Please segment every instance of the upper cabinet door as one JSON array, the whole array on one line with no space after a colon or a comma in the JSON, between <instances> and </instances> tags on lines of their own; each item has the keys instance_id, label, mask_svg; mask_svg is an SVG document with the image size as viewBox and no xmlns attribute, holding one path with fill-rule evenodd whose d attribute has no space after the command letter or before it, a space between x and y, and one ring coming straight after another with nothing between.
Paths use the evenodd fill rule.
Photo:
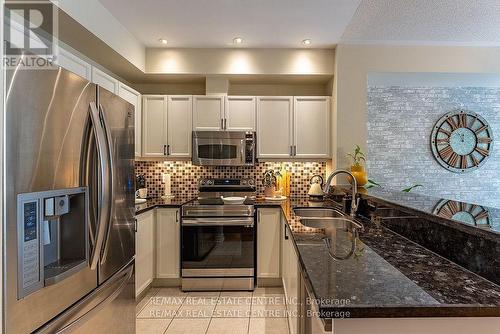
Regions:
<instances>
[{"instance_id":1,"label":"upper cabinet door","mask_svg":"<svg viewBox=\"0 0 500 334\"><path fill-rule=\"evenodd\" d=\"M212 96L207 96L195 95L193 98L193 130L198 131L215 131L223 129L224 113L224 96L220 96L216 95Z\"/></svg>"},{"instance_id":2,"label":"upper cabinet door","mask_svg":"<svg viewBox=\"0 0 500 334\"><path fill-rule=\"evenodd\" d=\"M91 81L92 77L92 66L75 55L66 50L59 48L59 54L55 62L55 63L63 68L76 74L87 80Z\"/></svg>"},{"instance_id":3,"label":"upper cabinet door","mask_svg":"<svg viewBox=\"0 0 500 334\"><path fill-rule=\"evenodd\" d=\"M167 131L168 136L167 153L169 157L191 157L192 129L192 96L168 96L167 117L168 130Z\"/></svg>"},{"instance_id":4,"label":"upper cabinet door","mask_svg":"<svg viewBox=\"0 0 500 334\"><path fill-rule=\"evenodd\" d=\"M294 157L299 158L326 158L330 157L330 97L294 97Z\"/></svg>"},{"instance_id":5,"label":"upper cabinet door","mask_svg":"<svg viewBox=\"0 0 500 334\"><path fill-rule=\"evenodd\" d=\"M167 109L166 96L152 95L145 95L143 98L143 107L142 114L143 112L142 127L142 157L166 157L167 151Z\"/></svg>"},{"instance_id":6,"label":"upper cabinet door","mask_svg":"<svg viewBox=\"0 0 500 334\"><path fill-rule=\"evenodd\" d=\"M141 132L142 134L141 128L142 112L141 114L142 108L141 97L140 93L122 83L119 83L119 90L118 95L125 100L133 105L135 109L134 120L135 118L135 156L140 158L141 154Z\"/></svg>"},{"instance_id":7,"label":"upper cabinet door","mask_svg":"<svg viewBox=\"0 0 500 334\"><path fill-rule=\"evenodd\" d=\"M292 152L292 127L293 101L293 97L257 97L257 138L258 158L287 158L291 156Z\"/></svg>"},{"instance_id":8,"label":"upper cabinet door","mask_svg":"<svg viewBox=\"0 0 500 334\"><path fill-rule=\"evenodd\" d=\"M92 82L113 93L117 95L118 95L119 85L119 81L115 79L106 73L102 71L95 67L93 67L92 70Z\"/></svg>"},{"instance_id":9,"label":"upper cabinet door","mask_svg":"<svg viewBox=\"0 0 500 334\"><path fill-rule=\"evenodd\" d=\"M227 96L225 100L225 130L232 131L255 131L256 115L256 98L251 96Z\"/></svg>"}]
</instances>

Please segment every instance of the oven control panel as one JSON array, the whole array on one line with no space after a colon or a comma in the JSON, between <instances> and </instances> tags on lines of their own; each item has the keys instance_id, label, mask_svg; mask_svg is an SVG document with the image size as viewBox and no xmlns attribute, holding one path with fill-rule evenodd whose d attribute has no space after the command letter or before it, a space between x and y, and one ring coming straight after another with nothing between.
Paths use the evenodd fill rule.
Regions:
<instances>
[{"instance_id":1,"label":"oven control panel","mask_svg":"<svg viewBox=\"0 0 500 334\"><path fill-rule=\"evenodd\" d=\"M204 178L199 180L199 188L204 187L211 188L209 187L220 188L229 188L242 187L246 187L255 188L255 180L250 178L246 179L206 179Z\"/></svg>"}]
</instances>

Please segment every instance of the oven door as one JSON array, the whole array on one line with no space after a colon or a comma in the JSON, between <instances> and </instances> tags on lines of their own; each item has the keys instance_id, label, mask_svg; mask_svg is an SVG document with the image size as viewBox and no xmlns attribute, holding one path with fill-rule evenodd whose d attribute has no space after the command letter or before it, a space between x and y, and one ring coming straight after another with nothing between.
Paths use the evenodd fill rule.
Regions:
<instances>
[{"instance_id":1,"label":"oven door","mask_svg":"<svg viewBox=\"0 0 500 334\"><path fill-rule=\"evenodd\" d=\"M182 223L182 277L254 277L254 251L255 231L253 218L197 218L193 219L185 218Z\"/></svg>"},{"instance_id":2,"label":"oven door","mask_svg":"<svg viewBox=\"0 0 500 334\"><path fill-rule=\"evenodd\" d=\"M192 160L194 165L211 166L240 166L245 165L245 145L246 141L244 136L239 135L239 133L229 133L207 132L205 133L195 133L193 137L193 156ZM213 137L209 135L213 133Z\"/></svg>"}]
</instances>

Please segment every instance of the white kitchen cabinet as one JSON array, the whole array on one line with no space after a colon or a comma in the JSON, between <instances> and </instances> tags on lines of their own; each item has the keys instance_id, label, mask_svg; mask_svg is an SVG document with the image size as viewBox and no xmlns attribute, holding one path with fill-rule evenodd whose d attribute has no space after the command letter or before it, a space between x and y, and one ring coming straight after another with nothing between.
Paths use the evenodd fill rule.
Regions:
<instances>
[{"instance_id":1,"label":"white kitchen cabinet","mask_svg":"<svg viewBox=\"0 0 500 334\"><path fill-rule=\"evenodd\" d=\"M292 126L293 116L293 97L257 97L257 135L258 141L257 150L258 158L287 158L292 156L292 142L293 130Z\"/></svg>"},{"instance_id":2,"label":"white kitchen cabinet","mask_svg":"<svg viewBox=\"0 0 500 334\"><path fill-rule=\"evenodd\" d=\"M291 314L288 318L290 334L297 334L299 329L299 304L300 274L299 264L290 230L286 226L287 223L284 218L280 225L283 230L282 247L282 279L287 305L286 305L288 314Z\"/></svg>"},{"instance_id":3,"label":"white kitchen cabinet","mask_svg":"<svg viewBox=\"0 0 500 334\"><path fill-rule=\"evenodd\" d=\"M192 96L168 96L167 101L167 135L168 139L167 146L167 155L170 157L191 157L192 143Z\"/></svg>"},{"instance_id":4,"label":"white kitchen cabinet","mask_svg":"<svg viewBox=\"0 0 500 334\"><path fill-rule=\"evenodd\" d=\"M154 225L154 209L137 216L137 227L135 239L135 249L136 253L135 264L135 275L136 297L152 283L154 275L154 241L153 237Z\"/></svg>"},{"instance_id":5,"label":"white kitchen cabinet","mask_svg":"<svg viewBox=\"0 0 500 334\"><path fill-rule=\"evenodd\" d=\"M168 208L164 209L157 209L156 232L156 278L180 278L180 226L179 209L172 209Z\"/></svg>"},{"instance_id":6,"label":"white kitchen cabinet","mask_svg":"<svg viewBox=\"0 0 500 334\"><path fill-rule=\"evenodd\" d=\"M281 231L281 208L263 208L258 210L257 231L257 278L280 278L280 271Z\"/></svg>"},{"instance_id":7,"label":"white kitchen cabinet","mask_svg":"<svg viewBox=\"0 0 500 334\"><path fill-rule=\"evenodd\" d=\"M330 157L330 97L294 97L294 148L293 152L295 158L326 158Z\"/></svg>"},{"instance_id":8,"label":"white kitchen cabinet","mask_svg":"<svg viewBox=\"0 0 500 334\"><path fill-rule=\"evenodd\" d=\"M225 125L224 129L230 131L255 131L256 123L256 98L252 96L227 96L225 99Z\"/></svg>"},{"instance_id":9,"label":"white kitchen cabinet","mask_svg":"<svg viewBox=\"0 0 500 334\"><path fill-rule=\"evenodd\" d=\"M191 157L192 127L192 96L176 95L169 96L161 95L145 95L143 98L142 139L143 143L142 148L142 157L158 157L187 158Z\"/></svg>"},{"instance_id":10,"label":"white kitchen cabinet","mask_svg":"<svg viewBox=\"0 0 500 334\"><path fill-rule=\"evenodd\" d=\"M92 67L92 82L113 93L117 95L118 95L119 87L119 81L114 78L101 70L95 67Z\"/></svg>"},{"instance_id":11,"label":"white kitchen cabinet","mask_svg":"<svg viewBox=\"0 0 500 334\"><path fill-rule=\"evenodd\" d=\"M224 96L220 95L195 95L193 98L193 130L198 131L216 131L224 129Z\"/></svg>"},{"instance_id":12,"label":"white kitchen cabinet","mask_svg":"<svg viewBox=\"0 0 500 334\"><path fill-rule=\"evenodd\" d=\"M88 63L84 61L77 56L66 50L62 48L59 48L59 53L54 63L61 67L78 75L81 77L91 81L92 77L92 66Z\"/></svg>"},{"instance_id":13,"label":"white kitchen cabinet","mask_svg":"<svg viewBox=\"0 0 500 334\"><path fill-rule=\"evenodd\" d=\"M118 95L125 100L133 105L135 110L134 116L135 124L134 131L135 129L135 156L140 158L142 149L141 151L142 117L142 105L141 94L138 92L122 83L119 83Z\"/></svg>"},{"instance_id":14,"label":"white kitchen cabinet","mask_svg":"<svg viewBox=\"0 0 500 334\"><path fill-rule=\"evenodd\" d=\"M142 124L142 157L166 157L167 151L167 100L166 96L160 95L143 95Z\"/></svg>"}]
</instances>

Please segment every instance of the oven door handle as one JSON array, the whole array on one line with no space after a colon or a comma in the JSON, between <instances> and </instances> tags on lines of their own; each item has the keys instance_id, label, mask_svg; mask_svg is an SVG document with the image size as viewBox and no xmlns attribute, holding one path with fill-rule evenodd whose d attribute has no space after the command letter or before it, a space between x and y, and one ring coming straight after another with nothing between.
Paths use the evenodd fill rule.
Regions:
<instances>
[{"instance_id":1,"label":"oven door handle","mask_svg":"<svg viewBox=\"0 0 500 334\"><path fill-rule=\"evenodd\" d=\"M254 222L253 218L244 219L234 218L209 218L189 219L183 218L182 223L183 226L245 226L252 227L254 226Z\"/></svg>"}]
</instances>

